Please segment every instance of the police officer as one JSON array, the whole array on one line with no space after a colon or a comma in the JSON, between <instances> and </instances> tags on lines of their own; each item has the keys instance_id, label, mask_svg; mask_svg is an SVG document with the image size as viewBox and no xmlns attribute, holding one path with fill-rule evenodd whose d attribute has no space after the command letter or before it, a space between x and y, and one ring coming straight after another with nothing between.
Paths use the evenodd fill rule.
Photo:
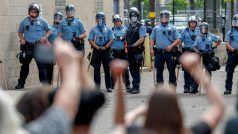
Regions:
<instances>
[{"instance_id":1,"label":"police officer","mask_svg":"<svg viewBox=\"0 0 238 134\"><path fill-rule=\"evenodd\" d=\"M196 39L195 43L194 44L195 49L199 52L202 57L203 61L202 61L209 74L211 75L211 71L214 71L214 66L212 64L212 57L214 57L214 50L221 42L222 41L220 37L213 34L209 32L209 27L208 23L204 22L202 22L199 27L200 31L199 35ZM189 92L192 93L196 93L199 91L195 90L198 88L194 88L194 91ZM215 45L212 44L215 42Z\"/></svg>"},{"instance_id":2,"label":"police officer","mask_svg":"<svg viewBox=\"0 0 238 134\"><path fill-rule=\"evenodd\" d=\"M58 37L62 37L63 39L72 43L76 49L84 52L84 38L88 37L87 36L85 29L82 23L82 21L77 18L75 18L75 9L74 5L70 4L67 4L65 8L66 15L67 17L60 22L59 27Z\"/></svg>"},{"instance_id":3,"label":"police officer","mask_svg":"<svg viewBox=\"0 0 238 134\"><path fill-rule=\"evenodd\" d=\"M19 59L22 64L20 74L20 78L18 79L18 83L15 88L18 89L24 88L25 81L29 73L29 65L33 57L34 58L34 52L37 44L45 44L47 40L51 33L51 30L49 25L47 21L43 18L39 16L40 10L40 8L38 4L33 3L29 5L28 12L29 16L24 19L20 24L19 28L18 33L20 40L21 49L22 51ZM47 78L46 66L39 61L37 59L36 62L39 72L39 76L40 82L44 83L48 83Z\"/></svg>"},{"instance_id":4,"label":"police officer","mask_svg":"<svg viewBox=\"0 0 238 134\"><path fill-rule=\"evenodd\" d=\"M107 92L111 92L111 78L109 64L110 63L112 59L112 55L111 46L113 43L114 35L110 27L106 25L105 18L105 14L102 12L98 12L96 15L96 21L97 25L91 29L89 35L88 39L90 44L93 49L92 59L91 60L91 64L94 68L94 81L97 88L99 89L101 84L100 70L101 64L102 62L103 66L105 75L105 79L106 87Z\"/></svg>"},{"instance_id":5,"label":"police officer","mask_svg":"<svg viewBox=\"0 0 238 134\"><path fill-rule=\"evenodd\" d=\"M49 37L49 41L51 46L50 46L52 50L52 46L57 36L59 29L59 24L60 22L63 18L63 14L61 12L57 11L58 12L55 12L54 16L53 20L54 19L53 25L51 27L52 32L50 36ZM47 78L49 83L52 84L53 73L54 61L53 61L46 63L47 74Z\"/></svg>"},{"instance_id":6,"label":"police officer","mask_svg":"<svg viewBox=\"0 0 238 134\"><path fill-rule=\"evenodd\" d=\"M196 38L199 34L199 29L195 27L197 27L198 22L195 16L190 16L189 19L188 23L188 27L182 31L181 36L181 40L184 44L182 50L184 52L195 52L194 49L194 43L196 39ZM197 87L198 87L196 83L192 78L190 74L186 71L184 69L184 83L185 81L184 88L184 93L189 93L191 91L192 94L194 92L192 91L197 91L197 89L193 89Z\"/></svg>"},{"instance_id":7,"label":"police officer","mask_svg":"<svg viewBox=\"0 0 238 134\"><path fill-rule=\"evenodd\" d=\"M233 16L232 21L232 27L231 31L228 32L225 38L227 51L228 55L228 59L227 63L226 68L227 75L225 85L226 91L224 93L225 95L230 94L231 94L232 90L232 86L233 82L232 83L234 70L238 63L238 14L237 14Z\"/></svg>"},{"instance_id":8,"label":"police officer","mask_svg":"<svg viewBox=\"0 0 238 134\"><path fill-rule=\"evenodd\" d=\"M140 72L140 68L142 65L143 60L143 56L142 54L144 50L143 42L144 42L146 35L146 28L140 22L140 14L137 8L133 7L129 9L129 16L130 22L126 35L126 39L128 43L128 56L130 73L131 73L133 79L132 84L133 84L133 88L130 90L127 91L131 93L132 94L136 94L140 93L140 83L141 79Z\"/></svg>"},{"instance_id":9,"label":"police officer","mask_svg":"<svg viewBox=\"0 0 238 134\"><path fill-rule=\"evenodd\" d=\"M176 48L180 43L180 35L176 28L174 26L170 25L169 24L170 12L166 10L164 10L160 12L160 22L162 23L154 28L150 37L151 38L150 42L151 48L151 55L154 56L155 56L155 66L157 69L156 77L157 81L158 84L162 84L164 83L163 74L164 66L165 62L166 62L169 73L169 83L174 85L174 86L178 85L176 84L175 67L176 69L175 58L174 53L176 53ZM157 45L155 47L154 49L154 45Z\"/></svg>"},{"instance_id":10,"label":"police officer","mask_svg":"<svg viewBox=\"0 0 238 134\"><path fill-rule=\"evenodd\" d=\"M112 18L113 19L114 27L112 29L113 33L115 37L112 47L113 53L113 57L116 58L124 60L128 60L128 55L127 57L128 52L126 47L125 49L125 41L126 29L122 24L122 20L119 14L114 14ZM126 70L124 76L124 83L126 87L126 90L131 90L130 85L129 74L128 70ZM112 78L112 86L114 86L114 83Z\"/></svg>"}]
</instances>

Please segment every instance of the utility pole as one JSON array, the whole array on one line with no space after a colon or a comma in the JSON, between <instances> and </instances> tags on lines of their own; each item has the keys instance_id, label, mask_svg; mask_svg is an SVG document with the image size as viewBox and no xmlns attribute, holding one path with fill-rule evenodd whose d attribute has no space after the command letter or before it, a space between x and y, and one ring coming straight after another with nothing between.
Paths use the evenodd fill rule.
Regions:
<instances>
[{"instance_id":1,"label":"utility pole","mask_svg":"<svg viewBox=\"0 0 238 134\"><path fill-rule=\"evenodd\" d=\"M204 15L203 22L207 22L207 4L206 0L204 0Z\"/></svg>"},{"instance_id":2,"label":"utility pole","mask_svg":"<svg viewBox=\"0 0 238 134\"><path fill-rule=\"evenodd\" d=\"M137 7L140 13L141 13L141 0L137 0Z\"/></svg>"},{"instance_id":3,"label":"utility pole","mask_svg":"<svg viewBox=\"0 0 238 134\"><path fill-rule=\"evenodd\" d=\"M216 0L213 0L213 21L214 19L213 25L215 30L217 26L216 27L217 21L217 11L216 7L217 5Z\"/></svg>"},{"instance_id":4,"label":"utility pole","mask_svg":"<svg viewBox=\"0 0 238 134\"><path fill-rule=\"evenodd\" d=\"M175 4L174 0L173 1L173 26L175 23Z\"/></svg>"},{"instance_id":5,"label":"utility pole","mask_svg":"<svg viewBox=\"0 0 238 134\"><path fill-rule=\"evenodd\" d=\"M232 23L232 19L234 15L234 0L231 0L231 21Z\"/></svg>"},{"instance_id":6,"label":"utility pole","mask_svg":"<svg viewBox=\"0 0 238 134\"><path fill-rule=\"evenodd\" d=\"M154 27L155 25L155 19L156 17L155 8L154 4L155 6L155 0L149 0L149 17L151 20L151 27Z\"/></svg>"}]
</instances>

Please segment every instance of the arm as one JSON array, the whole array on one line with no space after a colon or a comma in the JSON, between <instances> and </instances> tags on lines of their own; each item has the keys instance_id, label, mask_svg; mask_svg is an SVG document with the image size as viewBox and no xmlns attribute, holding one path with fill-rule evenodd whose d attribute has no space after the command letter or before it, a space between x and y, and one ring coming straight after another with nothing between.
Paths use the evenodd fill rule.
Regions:
<instances>
[{"instance_id":1,"label":"arm","mask_svg":"<svg viewBox=\"0 0 238 134\"><path fill-rule=\"evenodd\" d=\"M111 39L107 44L105 47L106 49L111 47L113 43L113 39Z\"/></svg>"},{"instance_id":2,"label":"arm","mask_svg":"<svg viewBox=\"0 0 238 134\"><path fill-rule=\"evenodd\" d=\"M152 39L150 39L150 51L152 58L154 55L154 40Z\"/></svg>"},{"instance_id":3,"label":"arm","mask_svg":"<svg viewBox=\"0 0 238 134\"><path fill-rule=\"evenodd\" d=\"M62 109L70 118L73 121L77 112L78 105L79 105L80 96L80 92L81 86L80 88L81 83L79 80L81 64L79 63L83 56L79 56L77 52L71 46L66 43L62 41L57 40L55 43L55 50L57 61L61 70L62 78L62 82L61 86L54 99L53 105Z\"/></svg>"},{"instance_id":4,"label":"arm","mask_svg":"<svg viewBox=\"0 0 238 134\"><path fill-rule=\"evenodd\" d=\"M20 41L19 39L20 45L25 45L25 41L24 36L22 32L18 32L18 35L20 39Z\"/></svg>"},{"instance_id":5,"label":"arm","mask_svg":"<svg viewBox=\"0 0 238 134\"><path fill-rule=\"evenodd\" d=\"M215 43L214 47L216 48L219 44L220 46L220 43L223 41L220 39L216 42Z\"/></svg>"},{"instance_id":6,"label":"arm","mask_svg":"<svg viewBox=\"0 0 238 134\"><path fill-rule=\"evenodd\" d=\"M227 40L226 45L226 49L232 52L236 51L234 50L236 49L232 47L229 40L228 42Z\"/></svg>"},{"instance_id":7,"label":"arm","mask_svg":"<svg viewBox=\"0 0 238 134\"><path fill-rule=\"evenodd\" d=\"M137 42L133 44L133 47L135 47L139 46L144 42L145 38L146 37L140 37L139 40L135 41Z\"/></svg>"},{"instance_id":8,"label":"arm","mask_svg":"<svg viewBox=\"0 0 238 134\"><path fill-rule=\"evenodd\" d=\"M87 38L87 34L88 33L84 32L78 37L81 39Z\"/></svg>"},{"instance_id":9,"label":"arm","mask_svg":"<svg viewBox=\"0 0 238 134\"><path fill-rule=\"evenodd\" d=\"M122 85L122 76L128 66L127 62L120 60L114 60L111 64L111 68L114 80L118 82L118 89L116 94L117 98L116 105L115 114L115 118L114 122L117 133L125 133L126 127L125 129L124 112L124 95Z\"/></svg>"},{"instance_id":10,"label":"arm","mask_svg":"<svg viewBox=\"0 0 238 134\"><path fill-rule=\"evenodd\" d=\"M203 72L203 68L200 65L200 60L197 54L190 54L186 53L185 55L184 53L180 59L180 62L184 68L185 69L189 72L190 72L194 79L199 83L203 85L206 91L208 99L211 104L206 112L202 114L202 120L207 123L210 128L213 129L217 126L218 123L221 119L224 113L225 106L224 105L224 99L218 92L219 90L210 82L210 78L209 74Z\"/></svg>"},{"instance_id":11,"label":"arm","mask_svg":"<svg viewBox=\"0 0 238 134\"><path fill-rule=\"evenodd\" d=\"M90 46L96 49L99 49L99 45L98 47L95 42L91 40L89 40L89 44L92 45Z\"/></svg>"},{"instance_id":12,"label":"arm","mask_svg":"<svg viewBox=\"0 0 238 134\"><path fill-rule=\"evenodd\" d=\"M130 112L126 114L125 119L125 125L127 126L131 126L133 122L137 119L139 118L137 117L144 116L145 116L147 111L147 106L143 105Z\"/></svg>"}]
</instances>

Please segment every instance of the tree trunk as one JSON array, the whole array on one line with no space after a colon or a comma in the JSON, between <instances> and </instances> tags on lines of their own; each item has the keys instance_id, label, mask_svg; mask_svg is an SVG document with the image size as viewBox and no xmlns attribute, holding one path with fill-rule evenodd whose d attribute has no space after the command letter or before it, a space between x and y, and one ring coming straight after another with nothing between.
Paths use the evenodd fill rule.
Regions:
<instances>
[{"instance_id":1,"label":"tree trunk","mask_svg":"<svg viewBox=\"0 0 238 134\"><path fill-rule=\"evenodd\" d=\"M190 2L190 10L195 10L195 0L189 0Z\"/></svg>"}]
</instances>

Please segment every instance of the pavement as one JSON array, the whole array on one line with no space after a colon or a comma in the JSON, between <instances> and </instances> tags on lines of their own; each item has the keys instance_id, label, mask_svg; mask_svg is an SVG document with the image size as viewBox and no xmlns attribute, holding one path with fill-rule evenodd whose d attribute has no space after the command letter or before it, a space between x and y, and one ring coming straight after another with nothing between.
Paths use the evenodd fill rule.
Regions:
<instances>
[{"instance_id":1,"label":"pavement","mask_svg":"<svg viewBox=\"0 0 238 134\"><path fill-rule=\"evenodd\" d=\"M180 70L177 89L176 88L177 95L184 119L184 123L186 127L190 127L193 124L199 121L202 113L207 109L209 105L208 100L204 91L203 91L201 95L197 94L195 95L187 94L183 94L183 72ZM108 134L111 130L113 126L114 115L115 109L115 104L116 96L115 98L116 89L114 89L112 93L106 93L105 91L106 89L104 83L104 76L102 76L102 86L101 88L102 92L105 92L106 98L106 102L102 108L98 111L93 121L92 126L92 134ZM132 95L125 92L125 107L126 112L130 111L143 104L146 104L150 95L154 90L153 76L152 72L142 72L141 89L141 93L136 95ZM236 113L235 108L237 92L237 86L238 70L236 69L233 79L233 90L232 95L224 96L225 98L226 109L225 114L219 126L215 129L214 134L219 134L223 133L224 125L229 118ZM225 70L225 66L222 66L220 70L212 73L212 81L218 88L220 93L223 94L225 85L226 74ZM32 87L28 87L23 90L12 90L6 91L9 96L16 102L23 93L30 91ZM165 69L164 75L165 83L168 82L168 71ZM136 124L143 125L143 118L139 118Z\"/></svg>"}]
</instances>

